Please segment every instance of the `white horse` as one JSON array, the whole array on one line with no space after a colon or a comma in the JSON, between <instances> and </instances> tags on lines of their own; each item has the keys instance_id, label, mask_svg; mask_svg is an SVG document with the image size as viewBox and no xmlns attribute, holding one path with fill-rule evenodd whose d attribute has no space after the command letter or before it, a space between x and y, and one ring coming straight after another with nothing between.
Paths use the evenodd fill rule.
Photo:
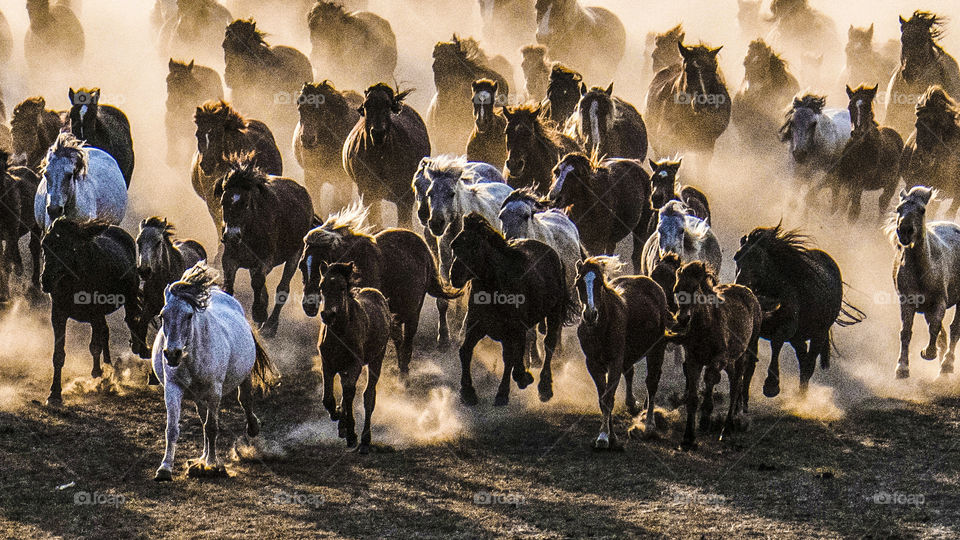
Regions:
<instances>
[{"instance_id":1,"label":"white horse","mask_svg":"<svg viewBox=\"0 0 960 540\"><path fill-rule=\"evenodd\" d=\"M42 178L35 197L34 214L36 222L47 231L56 218L63 216L80 219L103 219L112 224L119 224L125 214L127 203L127 190L122 172L113 157L98 148L88 147L68 132L60 134L48 150L42 165Z\"/></svg>"},{"instance_id":2,"label":"white horse","mask_svg":"<svg viewBox=\"0 0 960 540\"><path fill-rule=\"evenodd\" d=\"M816 195L822 187L826 173L834 168L851 136L852 126L848 109L826 109L826 97L807 94L799 98L795 98L787 115L787 120L780 130L781 140L789 144L792 168L794 176L805 182L813 181L807 195L807 204L815 202Z\"/></svg>"},{"instance_id":3,"label":"white horse","mask_svg":"<svg viewBox=\"0 0 960 540\"><path fill-rule=\"evenodd\" d=\"M203 453L197 461L190 465L190 473L222 473L223 467L216 453L220 403L224 394L239 388L238 399L246 416L247 434L252 437L259 433L260 424L252 409L252 389L254 384L264 388L274 372L271 362L248 324L241 303L217 287L214 273L202 261L186 271L180 280L168 286L165 291L165 305L161 313L162 325L154 341L152 361L154 372L163 385L167 414L165 455L154 477L158 481L170 481L178 436L182 398L187 397L195 401L204 429Z\"/></svg>"},{"instance_id":4,"label":"white horse","mask_svg":"<svg viewBox=\"0 0 960 540\"><path fill-rule=\"evenodd\" d=\"M717 238L706 221L691 215L689 208L680 201L670 201L659 210L657 229L648 239L642 251L641 268L643 275L650 276L663 254L670 252L677 254L683 264L695 261L702 261L708 264L717 275L721 270L722 252Z\"/></svg>"}]
</instances>

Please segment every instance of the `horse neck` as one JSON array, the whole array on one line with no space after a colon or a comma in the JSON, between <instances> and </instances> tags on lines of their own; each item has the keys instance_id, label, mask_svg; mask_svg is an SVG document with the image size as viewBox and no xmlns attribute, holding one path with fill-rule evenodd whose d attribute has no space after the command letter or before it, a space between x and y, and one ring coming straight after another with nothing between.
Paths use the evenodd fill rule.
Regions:
<instances>
[{"instance_id":1,"label":"horse neck","mask_svg":"<svg viewBox=\"0 0 960 540\"><path fill-rule=\"evenodd\" d=\"M904 251L907 256L907 260L917 266L916 274L922 277L935 274L929 274L934 268L933 254L930 243L927 236L926 223L924 220L919 229L919 237L912 247L905 247Z\"/></svg>"},{"instance_id":2,"label":"horse neck","mask_svg":"<svg viewBox=\"0 0 960 540\"><path fill-rule=\"evenodd\" d=\"M169 282L171 278L174 280L180 276L185 269L183 256L179 249L175 246L170 238L165 238L163 242L163 249L162 262L164 266L166 276L165 277Z\"/></svg>"},{"instance_id":3,"label":"horse neck","mask_svg":"<svg viewBox=\"0 0 960 540\"><path fill-rule=\"evenodd\" d=\"M331 341L326 339L328 335L335 339L331 340L339 346L352 350L351 337L357 333L350 330L365 329L365 325L366 314L352 290L348 295L345 304L345 317L338 317L333 325L324 324L328 331L324 335L324 344Z\"/></svg>"}]
</instances>

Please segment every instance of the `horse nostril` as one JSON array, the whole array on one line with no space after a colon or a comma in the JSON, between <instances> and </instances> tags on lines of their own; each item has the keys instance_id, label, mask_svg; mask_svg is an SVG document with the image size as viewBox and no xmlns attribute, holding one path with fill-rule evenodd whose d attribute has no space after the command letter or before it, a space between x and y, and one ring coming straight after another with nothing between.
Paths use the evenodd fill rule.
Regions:
<instances>
[{"instance_id":1,"label":"horse nostril","mask_svg":"<svg viewBox=\"0 0 960 540\"><path fill-rule=\"evenodd\" d=\"M47 207L47 213L51 218L55 218L59 217L63 215L63 206L51 206L53 205Z\"/></svg>"},{"instance_id":2,"label":"horse nostril","mask_svg":"<svg viewBox=\"0 0 960 540\"><path fill-rule=\"evenodd\" d=\"M167 363L172 366L177 366L182 356L182 349L174 349L164 348L163 353L165 358L167 359Z\"/></svg>"}]
</instances>

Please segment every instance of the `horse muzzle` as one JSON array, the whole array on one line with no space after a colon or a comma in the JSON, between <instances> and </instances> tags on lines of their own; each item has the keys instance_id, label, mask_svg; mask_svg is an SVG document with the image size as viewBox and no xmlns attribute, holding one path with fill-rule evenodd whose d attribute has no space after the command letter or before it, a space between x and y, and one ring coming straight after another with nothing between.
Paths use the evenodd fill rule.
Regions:
<instances>
[{"instance_id":1,"label":"horse muzzle","mask_svg":"<svg viewBox=\"0 0 960 540\"><path fill-rule=\"evenodd\" d=\"M589 325L592 326L596 325L599 319L599 313L597 309L592 309L588 308L583 310L582 317L584 322Z\"/></svg>"},{"instance_id":2,"label":"horse muzzle","mask_svg":"<svg viewBox=\"0 0 960 540\"><path fill-rule=\"evenodd\" d=\"M48 205L47 208L47 213L50 218L54 220L64 215L64 207L60 206Z\"/></svg>"},{"instance_id":3,"label":"horse muzzle","mask_svg":"<svg viewBox=\"0 0 960 540\"><path fill-rule=\"evenodd\" d=\"M240 241L242 237L241 230L239 227L225 227L222 237L222 240L224 244L236 243Z\"/></svg>"},{"instance_id":4,"label":"horse muzzle","mask_svg":"<svg viewBox=\"0 0 960 540\"><path fill-rule=\"evenodd\" d=\"M447 228L445 220L439 220L429 219L429 228L431 232L434 236L439 237L443 235Z\"/></svg>"},{"instance_id":5,"label":"horse muzzle","mask_svg":"<svg viewBox=\"0 0 960 540\"><path fill-rule=\"evenodd\" d=\"M510 176L517 176L523 173L525 165L525 161L522 159L507 159L506 164L507 168L509 171Z\"/></svg>"},{"instance_id":6,"label":"horse muzzle","mask_svg":"<svg viewBox=\"0 0 960 540\"><path fill-rule=\"evenodd\" d=\"M166 360L166 363L172 367L178 367L183 357L183 349L177 349L163 348L163 354Z\"/></svg>"}]
</instances>

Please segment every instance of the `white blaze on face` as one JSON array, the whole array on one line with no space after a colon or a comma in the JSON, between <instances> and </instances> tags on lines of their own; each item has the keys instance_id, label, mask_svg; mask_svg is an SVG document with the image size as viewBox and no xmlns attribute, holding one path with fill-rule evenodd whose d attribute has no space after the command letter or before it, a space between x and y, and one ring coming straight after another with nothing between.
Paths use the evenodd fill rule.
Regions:
<instances>
[{"instance_id":1,"label":"white blaze on face","mask_svg":"<svg viewBox=\"0 0 960 540\"><path fill-rule=\"evenodd\" d=\"M307 283L309 283L310 279L310 274L312 267L312 260L313 256L309 254L306 258L306 262L305 277Z\"/></svg>"},{"instance_id":2,"label":"white blaze on face","mask_svg":"<svg viewBox=\"0 0 960 540\"><path fill-rule=\"evenodd\" d=\"M232 202L235 203L239 202L240 198L241 198L239 194L234 194L232 198Z\"/></svg>"},{"instance_id":3,"label":"white blaze on face","mask_svg":"<svg viewBox=\"0 0 960 540\"><path fill-rule=\"evenodd\" d=\"M205 150L208 149L209 149L210 143L210 138L209 133L207 133L204 135L205 139Z\"/></svg>"},{"instance_id":4,"label":"white blaze on face","mask_svg":"<svg viewBox=\"0 0 960 540\"><path fill-rule=\"evenodd\" d=\"M485 114L486 109L485 104L493 102L491 94L487 91L482 91L477 93L477 99L480 106L478 114L479 119L481 122L485 120Z\"/></svg>"},{"instance_id":5,"label":"white blaze on face","mask_svg":"<svg viewBox=\"0 0 960 540\"><path fill-rule=\"evenodd\" d=\"M599 145L600 139L600 132L598 120L598 116L599 102L594 100L590 108L590 120L593 139L593 145Z\"/></svg>"},{"instance_id":6,"label":"white blaze on face","mask_svg":"<svg viewBox=\"0 0 960 540\"><path fill-rule=\"evenodd\" d=\"M551 192L550 196L554 197L558 196L562 189L566 177L573 169L573 165L564 165L560 170L559 174L553 189Z\"/></svg>"},{"instance_id":7,"label":"white blaze on face","mask_svg":"<svg viewBox=\"0 0 960 540\"><path fill-rule=\"evenodd\" d=\"M856 103L857 118L855 120L854 126L857 126L861 124L863 115L862 110L863 100L858 100Z\"/></svg>"},{"instance_id":8,"label":"white blaze on face","mask_svg":"<svg viewBox=\"0 0 960 540\"><path fill-rule=\"evenodd\" d=\"M84 105L80 106L79 114L81 122L83 121L88 111L88 106Z\"/></svg>"},{"instance_id":9,"label":"white blaze on face","mask_svg":"<svg viewBox=\"0 0 960 540\"><path fill-rule=\"evenodd\" d=\"M587 296L587 307L592 310L595 309L594 287L594 283L596 278L595 272L591 271L583 277L584 282Z\"/></svg>"},{"instance_id":10,"label":"white blaze on face","mask_svg":"<svg viewBox=\"0 0 960 540\"><path fill-rule=\"evenodd\" d=\"M552 3L547 9L542 18L538 33L546 35L550 33L550 26L549 28L550 17L553 7Z\"/></svg>"}]
</instances>

